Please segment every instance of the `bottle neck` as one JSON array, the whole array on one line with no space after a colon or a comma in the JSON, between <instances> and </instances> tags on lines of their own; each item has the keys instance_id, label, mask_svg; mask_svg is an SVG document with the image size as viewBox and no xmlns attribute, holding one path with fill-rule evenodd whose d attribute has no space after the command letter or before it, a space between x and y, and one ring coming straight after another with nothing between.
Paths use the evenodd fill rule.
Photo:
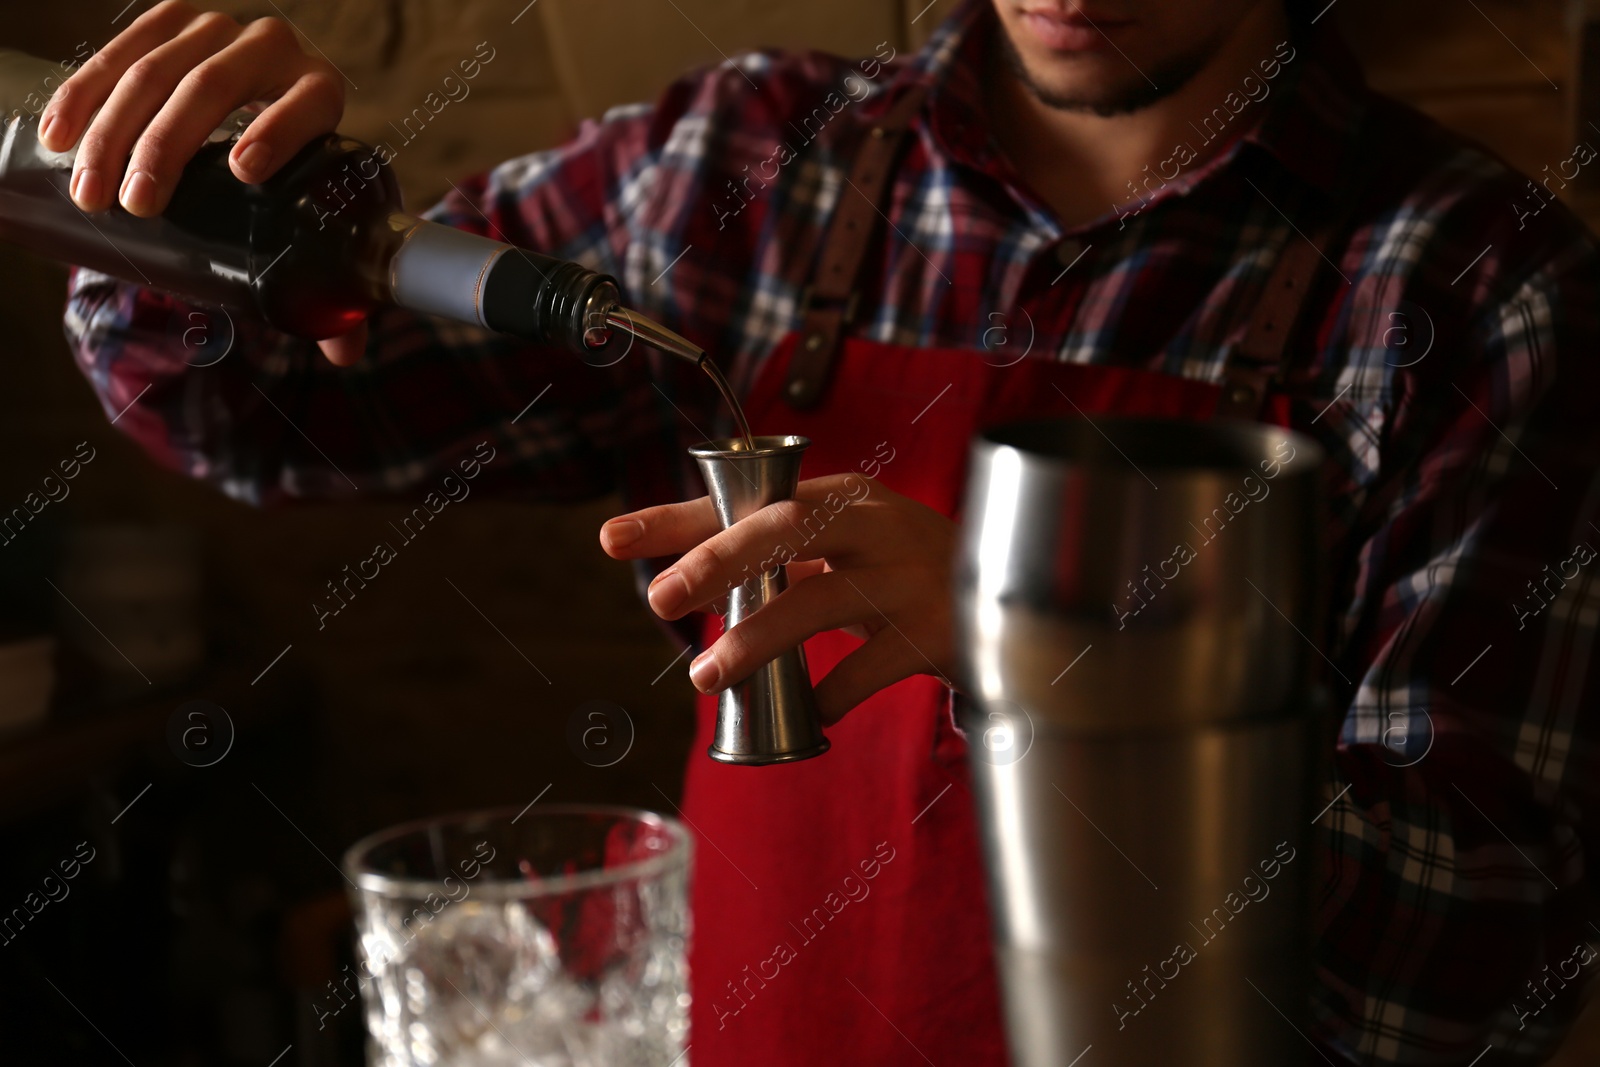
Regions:
<instances>
[{"instance_id":1,"label":"bottle neck","mask_svg":"<svg viewBox=\"0 0 1600 1067\"><path fill-rule=\"evenodd\" d=\"M391 251L380 281L381 296L388 301L424 314L436 315L491 328L484 314L483 282L500 256L510 250L510 245L406 214L395 212L386 219Z\"/></svg>"},{"instance_id":2,"label":"bottle neck","mask_svg":"<svg viewBox=\"0 0 1600 1067\"><path fill-rule=\"evenodd\" d=\"M387 219L393 247L384 276L387 300L418 312L451 318L536 342L557 344L579 352L605 342L607 318L620 304L615 280L576 264L534 253L488 237L396 212Z\"/></svg>"}]
</instances>

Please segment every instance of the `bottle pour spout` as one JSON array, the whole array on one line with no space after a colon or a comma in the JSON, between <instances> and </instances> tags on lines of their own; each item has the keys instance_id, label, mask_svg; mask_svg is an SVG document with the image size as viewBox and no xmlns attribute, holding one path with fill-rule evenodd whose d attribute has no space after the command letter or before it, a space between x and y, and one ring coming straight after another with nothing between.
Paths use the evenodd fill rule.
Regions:
<instances>
[{"instance_id":1,"label":"bottle pour spout","mask_svg":"<svg viewBox=\"0 0 1600 1067\"><path fill-rule=\"evenodd\" d=\"M606 325L618 329L663 351L700 367L705 357L705 351L677 333L630 309L620 306L615 306L607 310L605 317Z\"/></svg>"}]
</instances>

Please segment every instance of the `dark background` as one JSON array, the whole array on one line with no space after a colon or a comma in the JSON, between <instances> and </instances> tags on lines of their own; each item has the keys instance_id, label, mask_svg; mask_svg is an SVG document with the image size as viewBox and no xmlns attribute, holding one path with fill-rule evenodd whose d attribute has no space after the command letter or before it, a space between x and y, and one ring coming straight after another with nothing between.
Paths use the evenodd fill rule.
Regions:
<instances>
[{"instance_id":1,"label":"dark background","mask_svg":"<svg viewBox=\"0 0 1600 1067\"><path fill-rule=\"evenodd\" d=\"M4 1062L269 1065L361 1063L361 1019L353 1007L318 1029L312 1008L351 949L338 857L359 836L396 821L444 811L549 800L599 800L671 810L689 748L691 690L676 652L636 599L629 570L599 552L596 527L619 508L613 499L567 508L471 500L448 508L349 608L316 633L310 601L417 499L298 505L260 513L160 469L119 435L72 364L59 328L65 270L8 248L0 264L0 510L16 505L84 440L98 452L70 486L73 491L0 550L0 638L60 632L57 696L48 722L0 736L0 916L11 912L86 841L93 854L59 900L0 945L0 1057ZM352 79L346 131L377 139L482 40L497 50L465 101L451 104L396 162L412 204L427 203L457 177L566 137L580 117L654 93L675 72L757 44L808 45L867 55L883 40L914 48L951 0L810 0L802 6L720 0L400 0L263 3L216 4L242 17L284 13ZM1487 143L1529 173L1567 158L1584 134L1576 112L1578 67L1567 5L1558 2L1341 0L1328 12L1357 47L1374 82ZM196 617L205 641L202 663L178 678L132 679L59 592L75 562L71 534L112 525L187 531L203 581ZM7 6L0 44L56 60L102 43L148 5L96 2ZM193 699L225 710L237 733L227 754L209 767L184 763L167 725ZM619 744L629 723L636 735L626 757L609 768L568 743L568 720L592 699L612 702ZM1573 205L1595 218L1587 196L1572 189ZM1596 1062L1576 1047L1563 1062Z\"/></svg>"}]
</instances>

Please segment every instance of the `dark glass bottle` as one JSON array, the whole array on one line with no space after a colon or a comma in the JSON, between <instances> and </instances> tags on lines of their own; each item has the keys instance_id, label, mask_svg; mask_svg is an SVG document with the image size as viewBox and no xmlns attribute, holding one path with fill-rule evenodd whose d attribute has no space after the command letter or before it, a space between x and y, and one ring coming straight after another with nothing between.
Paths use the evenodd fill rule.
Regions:
<instances>
[{"instance_id":1,"label":"dark glass bottle","mask_svg":"<svg viewBox=\"0 0 1600 1067\"><path fill-rule=\"evenodd\" d=\"M270 325L290 334L320 340L345 333L384 302L478 324L492 330L580 351L603 344L616 328L699 365L705 354L683 338L622 306L615 279L580 266L405 214L398 186L377 149L334 133L310 143L264 184L245 184L232 175L226 160L249 118L241 112L218 130L185 169L166 211L159 218L138 218L117 206L91 215L80 210L67 193L76 152L52 153L37 142L38 121L55 66L14 53L0 53L0 111L7 119L0 145L0 237L52 258L165 290L197 303L253 312Z\"/></svg>"}]
</instances>

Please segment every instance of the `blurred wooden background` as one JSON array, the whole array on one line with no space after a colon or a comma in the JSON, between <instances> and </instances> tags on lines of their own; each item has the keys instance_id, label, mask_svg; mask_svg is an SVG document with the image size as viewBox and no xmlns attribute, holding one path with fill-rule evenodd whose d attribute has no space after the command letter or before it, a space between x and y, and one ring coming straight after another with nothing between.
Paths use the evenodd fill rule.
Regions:
<instances>
[{"instance_id":1,"label":"blurred wooden background","mask_svg":"<svg viewBox=\"0 0 1600 1067\"><path fill-rule=\"evenodd\" d=\"M307 678L319 709L306 743L316 750L264 772L263 793L287 796L286 812L317 848L334 857L354 838L381 825L433 812L533 800L604 800L663 808L677 795L688 750L691 694L684 667L635 597L630 572L598 551L595 529L619 508L613 499L565 509L474 500L448 512L325 631L295 645L279 667ZM452 103L399 155L396 166L413 206L429 203L454 179L569 136L578 121L616 103L650 98L680 71L759 45L784 45L866 55L886 39L902 50L916 46L953 0L821 0L781 5L745 0L230 0L215 5L243 18L282 13L349 80L347 132L379 141L483 41L496 51L463 101ZM260 514L158 469L111 430L64 350L59 327L64 271L10 250L0 262L0 367L0 500L18 499L84 438L101 451L57 516L73 523L181 523L200 532L204 546L208 613L240 657L233 673L171 698L205 697L224 704L304 626L324 580L367 551L377 531L402 509L399 501L305 505ZM1357 47L1373 82L1485 143L1530 174L1568 157L1574 141L1570 8L1557 0L1418 0L1405 4L1339 0L1330 12ZM64 59L84 40L99 46L148 2L85 0L77 3L9 5L0 45ZM629 757L603 770L582 763L565 739L568 715L591 698L625 707L638 733ZM1600 1062L1600 1025L1592 1025L1560 1064ZM285 821L268 822L289 854L305 845Z\"/></svg>"}]
</instances>

